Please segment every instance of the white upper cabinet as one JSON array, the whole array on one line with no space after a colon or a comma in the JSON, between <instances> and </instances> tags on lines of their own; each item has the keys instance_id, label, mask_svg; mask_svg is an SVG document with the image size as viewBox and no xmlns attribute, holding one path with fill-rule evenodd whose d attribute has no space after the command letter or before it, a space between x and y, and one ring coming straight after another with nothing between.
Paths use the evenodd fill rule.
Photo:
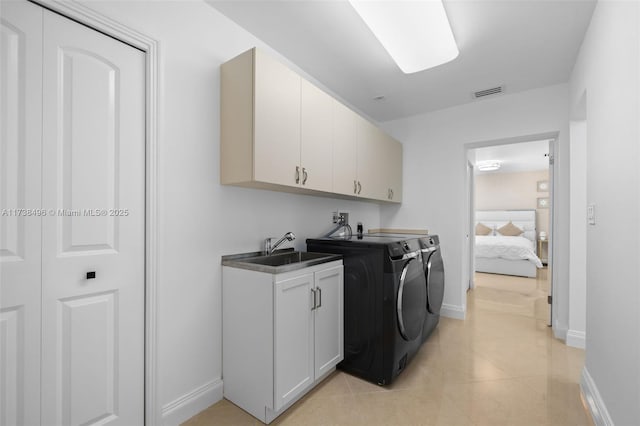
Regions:
<instances>
[{"instance_id":1,"label":"white upper cabinet","mask_svg":"<svg viewBox=\"0 0 640 426\"><path fill-rule=\"evenodd\" d=\"M380 200L386 200L384 175L386 174L385 168L389 167L387 159L384 157L385 151L385 144L384 133L372 124L363 118L359 118L357 128L357 155L358 195L365 198Z\"/></svg>"},{"instance_id":2,"label":"white upper cabinet","mask_svg":"<svg viewBox=\"0 0 640 426\"><path fill-rule=\"evenodd\" d=\"M301 126L300 161L301 185L306 188L328 192L332 192L332 161L333 149L332 138L333 106L335 102L333 98L306 80L302 79L301 86Z\"/></svg>"},{"instance_id":3,"label":"white upper cabinet","mask_svg":"<svg viewBox=\"0 0 640 426\"><path fill-rule=\"evenodd\" d=\"M338 102L334 100L333 109L333 192L339 194L348 195L357 196L357 125L360 118L355 112Z\"/></svg>"},{"instance_id":4,"label":"white upper cabinet","mask_svg":"<svg viewBox=\"0 0 640 426\"><path fill-rule=\"evenodd\" d=\"M384 156L385 160L389 166L384 169L384 178L383 178L386 191L385 194L390 202L400 203L402 200L402 187L403 175L402 171L403 159L403 152L401 143L387 135L385 135L384 149L385 153Z\"/></svg>"},{"instance_id":5,"label":"white upper cabinet","mask_svg":"<svg viewBox=\"0 0 640 426\"><path fill-rule=\"evenodd\" d=\"M361 198L393 202L400 202L402 190L402 145L371 123L348 108L336 101L334 105L333 134L333 192L338 194L355 196Z\"/></svg>"},{"instance_id":6,"label":"white upper cabinet","mask_svg":"<svg viewBox=\"0 0 640 426\"><path fill-rule=\"evenodd\" d=\"M401 145L372 124L279 62L254 48L223 64L221 68L221 183L302 193L331 194L389 202L400 202L401 187L391 189L401 183ZM389 177L399 172L400 180ZM399 157L395 150L400 147Z\"/></svg>"},{"instance_id":7,"label":"white upper cabinet","mask_svg":"<svg viewBox=\"0 0 640 426\"><path fill-rule=\"evenodd\" d=\"M300 151L300 120L301 78L287 67L257 50L254 50L254 127L254 180L284 185L294 185L299 181ZM250 110L245 113L251 114Z\"/></svg>"}]
</instances>

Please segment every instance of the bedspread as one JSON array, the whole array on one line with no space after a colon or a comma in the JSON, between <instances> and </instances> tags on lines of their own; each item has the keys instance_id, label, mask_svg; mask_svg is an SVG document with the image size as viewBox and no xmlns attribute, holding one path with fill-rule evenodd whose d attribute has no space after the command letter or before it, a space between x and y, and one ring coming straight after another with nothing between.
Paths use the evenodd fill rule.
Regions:
<instances>
[{"instance_id":1,"label":"bedspread","mask_svg":"<svg viewBox=\"0 0 640 426\"><path fill-rule=\"evenodd\" d=\"M496 258L501 258L511 260L516 260L525 259L530 261L535 264L538 268L542 268L542 262L535 253L533 242L523 237L505 236L476 236L475 253L475 257Z\"/></svg>"}]
</instances>

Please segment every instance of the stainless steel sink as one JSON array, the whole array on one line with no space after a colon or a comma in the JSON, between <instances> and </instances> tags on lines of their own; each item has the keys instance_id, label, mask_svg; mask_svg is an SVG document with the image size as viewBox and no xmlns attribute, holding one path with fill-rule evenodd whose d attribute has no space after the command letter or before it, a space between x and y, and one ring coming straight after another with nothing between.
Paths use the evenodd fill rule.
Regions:
<instances>
[{"instance_id":1,"label":"stainless steel sink","mask_svg":"<svg viewBox=\"0 0 640 426\"><path fill-rule=\"evenodd\" d=\"M235 267L243 269L247 269L274 274L292 271L327 262L341 259L341 255L307 252L285 251L285 252L268 255L261 252L240 254L227 256L222 256L222 265Z\"/></svg>"},{"instance_id":2,"label":"stainless steel sink","mask_svg":"<svg viewBox=\"0 0 640 426\"><path fill-rule=\"evenodd\" d=\"M307 252L292 252L288 253L278 254L267 256L262 256L243 260L246 262L264 265L274 266L278 266L301 262L305 262L311 260L321 259L330 256L326 254Z\"/></svg>"}]
</instances>

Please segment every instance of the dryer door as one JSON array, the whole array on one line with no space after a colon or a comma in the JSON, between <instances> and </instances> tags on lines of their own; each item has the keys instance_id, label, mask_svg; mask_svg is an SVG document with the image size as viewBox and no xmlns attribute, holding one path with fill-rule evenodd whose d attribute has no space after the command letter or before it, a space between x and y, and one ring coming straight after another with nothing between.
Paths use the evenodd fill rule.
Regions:
<instances>
[{"instance_id":1,"label":"dryer door","mask_svg":"<svg viewBox=\"0 0 640 426\"><path fill-rule=\"evenodd\" d=\"M439 248L430 254L425 263L425 268L427 295L427 310L432 314L439 314L441 309L444 293L444 269L442 257Z\"/></svg>"},{"instance_id":2,"label":"dryer door","mask_svg":"<svg viewBox=\"0 0 640 426\"><path fill-rule=\"evenodd\" d=\"M407 341L411 341L421 336L426 314L424 307L427 302L426 281L422 265L421 257L419 257L409 259L402 270L397 296L397 313L399 330L402 337Z\"/></svg>"}]
</instances>

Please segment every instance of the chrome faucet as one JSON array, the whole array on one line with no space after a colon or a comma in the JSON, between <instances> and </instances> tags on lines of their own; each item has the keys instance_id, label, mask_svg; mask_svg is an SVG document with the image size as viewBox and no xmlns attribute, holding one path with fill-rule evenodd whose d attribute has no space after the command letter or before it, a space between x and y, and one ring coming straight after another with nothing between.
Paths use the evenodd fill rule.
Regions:
<instances>
[{"instance_id":1,"label":"chrome faucet","mask_svg":"<svg viewBox=\"0 0 640 426\"><path fill-rule=\"evenodd\" d=\"M286 241L292 241L296 238L294 232L287 232L285 235L273 244L272 243L273 238L266 238L264 245L264 250L267 255L271 255L280 245Z\"/></svg>"}]
</instances>

